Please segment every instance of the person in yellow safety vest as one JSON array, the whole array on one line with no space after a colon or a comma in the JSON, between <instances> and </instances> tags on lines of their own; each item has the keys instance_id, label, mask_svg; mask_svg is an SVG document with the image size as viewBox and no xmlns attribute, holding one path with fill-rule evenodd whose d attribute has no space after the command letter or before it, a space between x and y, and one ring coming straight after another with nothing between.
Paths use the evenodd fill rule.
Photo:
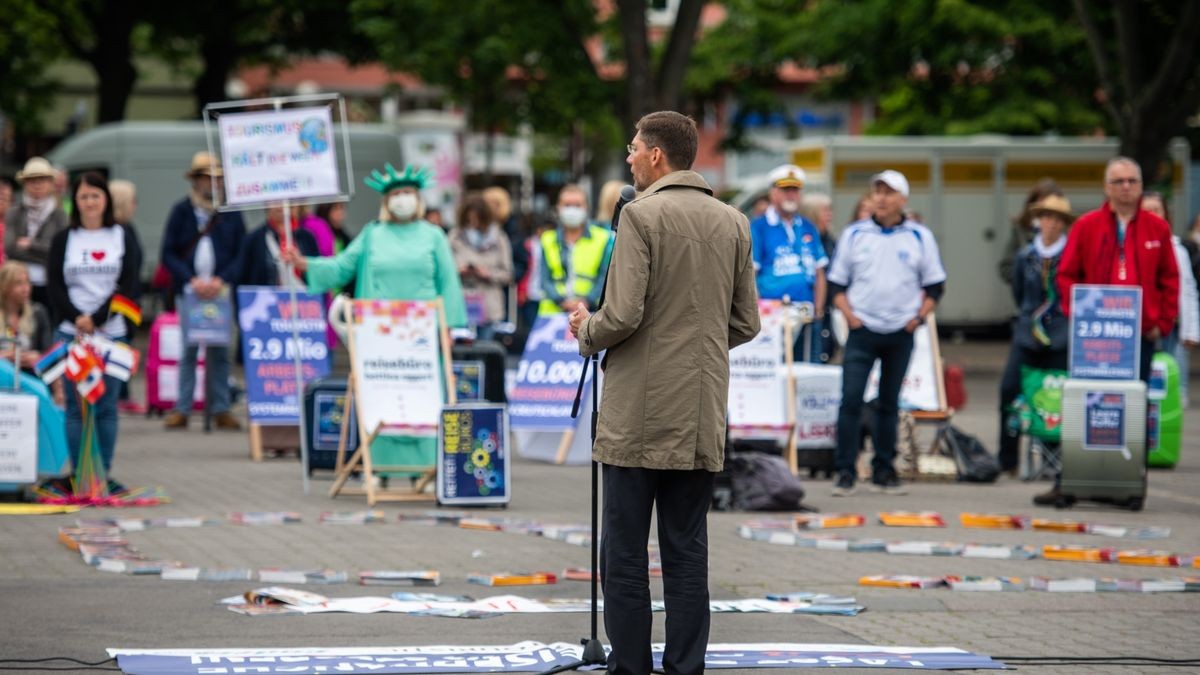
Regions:
<instances>
[{"instance_id":1,"label":"person in yellow safety vest","mask_svg":"<svg viewBox=\"0 0 1200 675\"><path fill-rule=\"evenodd\" d=\"M538 311L539 317L572 311L581 304L590 310L596 309L613 249L613 235L608 229L587 223L587 197L578 185L567 184L560 190L557 203L558 228L544 232L540 239L540 285L543 295Z\"/></svg>"}]
</instances>

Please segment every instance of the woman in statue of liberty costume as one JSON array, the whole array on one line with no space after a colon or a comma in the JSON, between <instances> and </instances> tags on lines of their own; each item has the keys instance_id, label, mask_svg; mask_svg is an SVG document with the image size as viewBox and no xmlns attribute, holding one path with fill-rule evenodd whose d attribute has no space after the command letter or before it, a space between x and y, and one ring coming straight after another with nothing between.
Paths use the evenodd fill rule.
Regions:
<instances>
[{"instance_id":1,"label":"woman in statue of liberty costume","mask_svg":"<svg viewBox=\"0 0 1200 675\"><path fill-rule=\"evenodd\" d=\"M410 166L401 174L388 163L383 172L375 171L364 180L365 184L383 195L380 213L377 219L368 223L342 252L332 257L304 257L293 247L284 254L300 271L305 272L309 292L320 293L355 282L355 299L394 300L442 300L448 328L467 327L467 316L462 289L449 243L441 229L423 219L424 207L419 191L424 188L429 175L427 171ZM372 462L381 465L433 465L436 460L436 438L387 436L375 439L371 449Z\"/></svg>"}]
</instances>

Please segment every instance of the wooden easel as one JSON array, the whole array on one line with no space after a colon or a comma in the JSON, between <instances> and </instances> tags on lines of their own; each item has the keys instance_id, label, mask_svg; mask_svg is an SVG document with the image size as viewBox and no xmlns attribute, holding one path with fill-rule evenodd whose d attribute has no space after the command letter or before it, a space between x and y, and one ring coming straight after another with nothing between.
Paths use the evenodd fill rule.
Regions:
<instances>
[{"instance_id":1,"label":"wooden easel","mask_svg":"<svg viewBox=\"0 0 1200 675\"><path fill-rule=\"evenodd\" d=\"M381 434L383 423L377 425L362 439L348 461L345 456L349 437L349 423L352 407L356 413L360 431L366 429L362 406L352 406L357 390L355 374L356 346L353 316L354 303L346 303L347 347L350 355L351 371L347 384L335 469L335 480L329 492L331 498L341 494L366 495L369 507L380 501L433 501L437 495L425 491L436 476L437 465L374 465L370 450L371 444ZM452 356L444 306L440 298L429 302L437 309L440 350L443 367L443 388L449 405L456 404L456 393L452 368ZM403 472L420 474L411 490L383 489L379 487L376 472ZM362 488L344 488L352 473L361 469Z\"/></svg>"},{"instance_id":2,"label":"wooden easel","mask_svg":"<svg viewBox=\"0 0 1200 675\"><path fill-rule=\"evenodd\" d=\"M249 422L249 442L251 459L255 462L262 462L265 448L277 449L285 451L299 451L300 447L299 427L295 425L265 425L254 422Z\"/></svg>"},{"instance_id":3,"label":"wooden easel","mask_svg":"<svg viewBox=\"0 0 1200 675\"><path fill-rule=\"evenodd\" d=\"M921 410L913 410L903 414L910 415L915 425L933 425L936 433L924 452L918 451L913 460L913 478L920 476L918 461L921 454L931 455L938 454L938 448L947 433L955 411L948 406L945 389L943 361L941 355L935 314L930 313L926 319L930 346L932 366L938 401L938 410L931 411Z\"/></svg>"},{"instance_id":4,"label":"wooden easel","mask_svg":"<svg viewBox=\"0 0 1200 675\"><path fill-rule=\"evenodd\" d=\"M784 361L786 369L785 385L786 389L786 409L788 434L784 452L784 459L794 476L798 474L797 432L796 413L797 406L795 376L793 369L794 362L793 345L794 338L793 317L790 312L783 322L783 335ZM786 304L784 309L791 309Z\"/></svg>"}]
</instances>

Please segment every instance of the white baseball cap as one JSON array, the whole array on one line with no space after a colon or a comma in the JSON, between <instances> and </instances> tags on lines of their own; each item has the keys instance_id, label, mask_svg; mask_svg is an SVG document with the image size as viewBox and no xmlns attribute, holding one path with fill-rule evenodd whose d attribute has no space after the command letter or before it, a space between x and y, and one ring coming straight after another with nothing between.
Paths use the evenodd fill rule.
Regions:
<instances>
[{"instance_id":1,"label":"white baseball cap","mask_svg":"<svg viewBox=\"0 0 1200 675\"><path fill-rule=\"evenodd\" d=\"M773 169L767 176L772 187L790 187L803 188L806 180L806 175L803 169L797 166L789 164L785 164Z\"/></svg>"},{"instance_id":2,"label":"white baseball cap","mask_svg":"<svg viewBox=\"0 0 1200 675\"><path fill-rule=\"evenodd\" d=\"M909 184L905 176L901 173L897 171L889 169L876 174L871 178L871 184L882 183L905 196L909 196Z\"/></svg>"}]
</instances>

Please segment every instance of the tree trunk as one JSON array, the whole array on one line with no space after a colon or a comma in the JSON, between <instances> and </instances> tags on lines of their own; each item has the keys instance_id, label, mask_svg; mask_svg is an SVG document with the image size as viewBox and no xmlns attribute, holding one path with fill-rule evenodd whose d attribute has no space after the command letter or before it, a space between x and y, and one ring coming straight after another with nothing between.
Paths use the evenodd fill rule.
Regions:
<instances>
[{"instance_id":1,"label":"tree trunk","mask_svg":"<svg viewBox=\"0 0 1200 675\"><path fill-rule=\"evenodd\" d=\"M99 86L99 102L98 119L100 123L114 122L124 119L127 105L137 78L137 72L132 62L131 34L135 23L134 2L107 3L100 15L95 26L96 36L96 46L91 55L90 61L97 75Z\"/></svg>"},{"instance_id":2,"label":"tree trunk","mask_svg":"<svg viewBox=\"0 0 1200 675\"><path fill-rule=\"evenodd\" d=\"M646 25L646 0L617 0L619 20L624 48L627 94L627 105L624 115L627 128L631 129L642 116L653 111L656 102L654 77L652 73Z\"/></svg>"},{"instance_id":3,"label":"tree trunk","mask_svg":"<svg viewBox=\"0 0 1200 675\"><path fill-rule=\"evenodd\" d=\"M695 41L701 12L704 4L703 0L681 0L677 10L676 19L659 70L657 100L659 109L680 110L684 105L683 95L685 75Z\"/></svg>"},{"instance_id":4,"label":"tree trunk","mask_svg":"<svg viewBox=\"0 0 1200 675\"><path fill-rule=\"evenodd\" d=\"M203 115L204 107L210 103L226 101L226 81L237 65L237 51L231 41L213 36L204 40L201 46L201 56L203 63L203 70L194 83L193 90L198 116Z\"/></svg>"}]
</instances>

